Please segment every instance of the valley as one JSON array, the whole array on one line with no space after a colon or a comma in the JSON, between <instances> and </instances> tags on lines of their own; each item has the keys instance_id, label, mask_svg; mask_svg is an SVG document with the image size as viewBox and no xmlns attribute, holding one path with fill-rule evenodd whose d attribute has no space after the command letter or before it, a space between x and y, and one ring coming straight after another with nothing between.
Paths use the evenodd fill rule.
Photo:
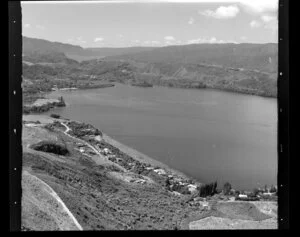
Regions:
<instances>
[{"instance_id":1,"label":"valley","mask_svg":"<svg viewBox=\"0 0 300 237\"><path fill-rule=\"evenodd\" d=\"M217 182L203 183L113 139L101 130L107 129L55 114L48 116L43 113L59 107L67 107L69 102L62 97L51 99L47 96L53 91L66 90L103 89L120 84L142 87L152 90L158 87L182 88L197 90L214 89L266 97L277 98L277 56L274 44L258 45L254 44L194 45L160 47L104 48L83 48L79 46L23 37L23 120L22 141L23 151L22 190L22 231L43 230L177 230L200 229L277 229L277 188L274 187L249 191L229 189L217 186Z\"/></svg>"}]
</instances>

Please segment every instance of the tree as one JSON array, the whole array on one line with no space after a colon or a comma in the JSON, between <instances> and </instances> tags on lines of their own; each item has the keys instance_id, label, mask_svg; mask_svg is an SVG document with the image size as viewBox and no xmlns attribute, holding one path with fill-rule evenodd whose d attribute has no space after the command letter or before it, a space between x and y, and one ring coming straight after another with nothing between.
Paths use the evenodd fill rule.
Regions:
<instances>
[{"instance_id":1,"label":"tree","mask_svg":"<svg viewBox=\"0 0 300 237\"><path fill-rule=\"evenodd\" d=\"M232 188L231 184L228 182L226 182L223 187L223 191L224 195L229 195L230 192Z\"/></svg>"},{"instance_id":2,"label":"tree","mask_svg":"<svg viewBox=\"0 0 300 237\"><path fill-rule=\"evenodd\" d=\"M253 193L256 197L259 193L259 189L255 188L253 189Z\"/></svg>"}]
</instances>

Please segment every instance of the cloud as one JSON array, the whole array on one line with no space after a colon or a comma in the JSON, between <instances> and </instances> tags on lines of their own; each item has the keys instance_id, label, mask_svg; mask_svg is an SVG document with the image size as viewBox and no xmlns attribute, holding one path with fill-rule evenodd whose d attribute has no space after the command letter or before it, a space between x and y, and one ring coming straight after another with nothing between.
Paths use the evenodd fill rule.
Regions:
<instances>
[{"instance_id":1,"label":"cloud","mask_svg":"<svg viewBox=\"0 0 300 237\"><path fill-rule=\"evenodd\" d=\"M208 17L212 17L218 19L228 19L236 17L240 10L239 9L236 5L232 5L225 7L226 6L222 6L218 7L215 11L210 10L206 10L202 12L200 12L198 13Z\"/></svg>"},{"instance_id":2,"label":"cloud","mask_svg":"<svg viewBox=\"0 0 300 237\"><path fill-rule=\"evenodd\" d=\"M264 28L272 31L272 33L276 33L278 30L278 21L277 16L271 15L263 15L259 18L261 19L260 21L256 20L254 20L250 22L250 26L253 28L263 27Z\"/></svg>"},{"instance_id":3,"label":"cloud","mask_svg":"<svg viewBox=\"0 0 300 237\"><path fill-rule=\"evenodd\" d=\"M99 42L100 40L100 42L104 40L102 37L98 37L94 39L94 42Z\"/></svg>"},{"instance_id":4,"label":"cloud","mask_svg":"<svg viewBox=\"0 0 300 237\"><path fill-rule=\"evenodd\" d=\"M264 23L264 28L272 31L270 32L275 35L278 33L278 20L276 16L273 16L265 15L261 17L261 18Z\"/></svg>"},{"instance_id":5,"label":"cloud","mask_svg":"<svg viewBox=\"0 0 300 237\"><path fill-rule=\"evenodd\" d=\"M270 12L277 12L278 8L278 0L239 0L239 2L242 8L246 11L253 14L260 14Z\"/></svg>"},{"instance_id":6,"label":"cloud","mask_svg":"<svg viewBox=\"0 0 300 237\"><path fill-rule=\"evenodd\" d=\"M24 27L26 28L30 28L32 26L29 24L25 24Z\"/></svg>"},{"instance_id":7,"label":"cloud","mask_svg":"<svg viewBox=\"0 0 300 237\"><path fill-rule=\"evenodd\" d=\"M191 16L188 22L188 24L194 24L194 20Z\"/></svg>"},{"instance_id":8,"label":"cloud","mask_svg":"<svg viewBox=\"0 0 300 237\"><path fill-rule=\"evenodd\" d=\"M84 44L88 42L84 40L83 40L81 36L78 37L74 38L76 39L72 38L67 39L67 42L70 43L75 44L73 45Z\"/></svg>"},{"instance_id":9,"label":"cloud","mask_svg":"<svg viewBox=\"0 0 300 237\"><path fill-rule=\"evenodd\" d=\"M147 46L156 46L161 44L161 42L160 41L152 40L146 40L148 41L144 41L143 44Z\"/></svg>"},{"instance_id":10,"label":"cloud","mask_svg":"<svg viewBox=\"0 0 300 237\"><path fill-rule=\"evenodd\" d=\"M241 36L240 39L244 41L248 39L247 38L246 36Z\"/></svg>"},{"instance_id":11,"label":"cloud","mask_svg":"<svg viewBox=\"0 0 300 237\"><path fill-rule=\"evenodd\" d=\"M250 27L253 28L257 28L261 26L261 23L255 20L252 20L250 23Z\"/></svg>"},{"instance_id":12,"label":"cloud","mask_svg":"<svg viewBox=\"0 0 300 237\"><path fill-rule=\"evenodd\" d=\"M174 41L176 39L172 36L166 36L163 38L167 41Z\"/></svg>"},{"instance_id":13,"label":"cloud","mask_svg":"<svg viewBox=\"0 0 300 237\"><path fill-rule=\"evenodd\" d=\"M202 43L214 44L231 43L238 43L234 41L217 40L217 38L215 37L208 38L204 37L205 38L200 38L188 40L186 43L189 44L204 44Z\"/></svg>"},{"instance_id":14,"label":"cloud","mask_svg":"<svg viewBox=\"0 0 300 237\"><path fill-rule=\"evenodd\" d=\"M40 25L36 25L36 28L40 30L44 30L46 28L44 26Z\"/></svg>"},{"instance_id":15,"label":"cloud","mask_svg":"<svg viewBox=\"0 0 300 237\"><path fill-rule=\"evenodd\" d=\"M261 19L266 23L273 22L271 21L276 21L277 19L277 17L275 16L268 15L264 15L260 17L262 18Z\"/></svg>"},{"instance_id":16,"label":"cloud","mask_svg":"<svg viewBox=\"0 0 300 237\"><path fill-rule=\"evenodd\" d=\"M151 42L153 45L157 45L161 43L160 41L151 41Z\"/></svg>"},{"instance_id":17,"label":"cloud","mask_svg":"<svg viewBox=\"0 0 300 237\"><path fill-rule=\"evenodd\" d=\"M132 43L139 43L141 41L139 40L131 40Z\"/></svg>"}]
</instances>

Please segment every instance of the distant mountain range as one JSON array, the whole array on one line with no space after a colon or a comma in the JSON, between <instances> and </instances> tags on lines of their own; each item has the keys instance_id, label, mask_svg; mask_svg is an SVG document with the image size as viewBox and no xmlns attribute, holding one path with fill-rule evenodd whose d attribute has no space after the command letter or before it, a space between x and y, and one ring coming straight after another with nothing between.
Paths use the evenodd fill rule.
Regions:
<instances>
[{"instance_id":1,"label":"distant mountain range","mask_svg":"<svg viewBox=\"0 0 300 237\"><path fill-rule=\"evenodd\" d=\"M138 52L133 54L112 56L108 57L109 59L114 60L118 59L129 60L152 63L168 63L172 64L176 63L193 64L204 64L228 67L236 68L255 69L268 72L277 72L278 54L277 44L269 44L198 44L175 46L171 46L153 49L153 50L145 52Z\"/></svg>"},{"instance_id":2,"label":"distant mountain range","mask_svg":"<svg viewBox=\"0 0 300 237\"><path fill-rule=\"evenodd\" d=\"M85 83L90 79L95 81L112 82L139 85L153 85L186 88L210 88L233 91L243 93L275 97L277 96L277 75L278 51L277 44L199 44L161 47L157 48L143 47L121 48L83 48L79 46L23 37L23 75L29 79L46 80L51 83L60 78L74 82L81 80ZM40 83L45 86L45 81Z\"/></svg>"},{"instance_id":3,"label":"distant mountain range","mask_svg":"<svg viewBox=\"0 0 300 237\"><path fill-rule=\"evenodd\" d=\"M42 54L49 54L49 52L56 52L63 53L69 58L79 61L101 58L108 56L113 56L125 54L136 53L142 52L153 49L153 47L141 47L119 48L83 48L79 46L57 42L52 42L47 40L32 38L27 37L23 36L23 54L27 55L32 53L37 54L37 53Z\"/></svg>"},{"instance_id":4,"label":"distant mountain range","mask_svg":"<svg viewBox=\"0 0 300 237\"><path fill-rule=\"evenodd\" d=\"M237 68L242 68L270 72L277 72L278 56L278 45L274 43L262 44L196 44L175 46L157 47L140 47L118 48L84 48L74 45L55 42L51 42L46 40L23 37L23 53L26 54L38 53L43 54L50 51L63 53L69 58L79 61L100 58L106 58L103 60L114 61L118 60L129 61L127 60L148 63L166 63L203 64Z\"/></svg>"}]
</instances>

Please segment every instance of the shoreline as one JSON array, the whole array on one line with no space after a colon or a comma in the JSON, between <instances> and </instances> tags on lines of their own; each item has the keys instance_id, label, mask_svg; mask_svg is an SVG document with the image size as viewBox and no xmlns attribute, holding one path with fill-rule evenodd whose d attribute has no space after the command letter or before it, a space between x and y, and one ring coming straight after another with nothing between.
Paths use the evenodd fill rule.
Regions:
<instances>
[{"instance_id":1,"label":"shoreline","mask_svg":"<svg viewBox=\"0 0 300 237\"><path fill-rule=\"evenodd\" d=\"M25 115L24 113L22 120L24 122L40 121L43 125L47 124L52 123L56 121L65 122L75 122L88 125L100 130L102 134L101 136L103 141L114 147L118 149L122 152L135 160L135 161L151 165L152 167L156 167L156 169L162 169L166 171L166 173L178 178L185 180L191 180L195 184L201 185L206 185L209 183L204 183L196 178L188 175L157 160L139 151L120 142L105 133L103 133L101 129L89 124L79 121L63 117L58 118L54 118L48 115L44 114L31 114ZM243 193L247 196L251 194L253 190L246 188L241 190L237 189L231 189L236 192ZM262 191L261 187L257 188L254 188L260 190L265 193L270 191ZM222 191L223 187L220 187L218 189ZM275 185L275 186L277 190L277 185ZM243 201L243 197L241 200ZM251 196L247 197L248 198Z\"/></svg>"},{"instance_id":2,"label":"shoreline","mask_svg":"<svg viewBox=\"0 0 300 237\"><path fill-rule=\"evenodd\" d=\"M195 177L186 174L181 171L174 169L176 168L171 168L169 165L165 164L160 161L153 158L137 150L122 143L109 135L102 132L104 137L105 137L105 141L121 150L121 151L125 153L133 158L138 161L143 162L150 164L154 166L158 166L168 170L171 173L184 178L184 179L188 179L196 181L197 183L206 184L201 180L200 180ZM234 93L236 92L227 91L223 91L220 89L208 88L204 88L202 89L214 90L219 92ZM117 83L115 83L115 85L135 87L129 84ZM46 116L51 116L45 114L43 112L39 113L31 113L31 115L41 115L43 114ZM250 189L246 187L247 188L239 189L238 190L248 191L253 190L251 187ZM64 118L70 121L75 121L81 123L85 123L82 121L77 121L72 119ZM47 96L52 93L58 92L59 94L59 91L53 91L48 93L47 92ZM171 88L174 89L195 89L193 88ZM164 86L156 86L159 87L166 87ZM99 128L98 129L102 131L102 130L103 129ZM274 186L277 186L276 182ZM256 188L258 187L254 187L254 190ZM93 89L97 89L99 88L95 88ZM219 188L221 188L222 189L220 185ZM67 102L66 105L68 105ZM51 108L50 111L52 110Z\"/></svg>"},{"instance_id":3,"label":"shoreline","mask_svg":"<svg viewBox=\"0 0 300 237\"><path fill-rule=\"evenodd\" d=\"M100 130L101 131L103 140L109 144L116 147L117 148L124 153L131 157L137 161L152 165L153 166L157 166L164 169L172 174L185 179L189 179L197 181L198 183L202 183L201 182L192 177L189 176L180 171L170 167L167 165L143 153L120 142L106 134L102 132L103 131L99 128L95 127L95 128ZM43 114L24 114L22 120L27 122L34 121L39 121L43 124L51 123L55 121L64 121L73 122L84 123L81 121L79 121L63 117L62 117L58 119L52 118L51 116Z\"/></svg>"},{"instance_id":4,"label":"shoreline","mask_svg":"<svg viewBox=\"0 0 300 237\"><path fill-rule=\"evenodd\" d=\"M188 179L197 180L198 184L202 182L194 178L187 175L180 171L170 167L168 165L161 162L139 151L120 142L102 132L103 136L103 139L110 144L116 147L126 154L138 161L142 162L147 163L153 166L158 166L170 172L171 173L181 177L185 179Z\"/></svg>"}]
</instances>

